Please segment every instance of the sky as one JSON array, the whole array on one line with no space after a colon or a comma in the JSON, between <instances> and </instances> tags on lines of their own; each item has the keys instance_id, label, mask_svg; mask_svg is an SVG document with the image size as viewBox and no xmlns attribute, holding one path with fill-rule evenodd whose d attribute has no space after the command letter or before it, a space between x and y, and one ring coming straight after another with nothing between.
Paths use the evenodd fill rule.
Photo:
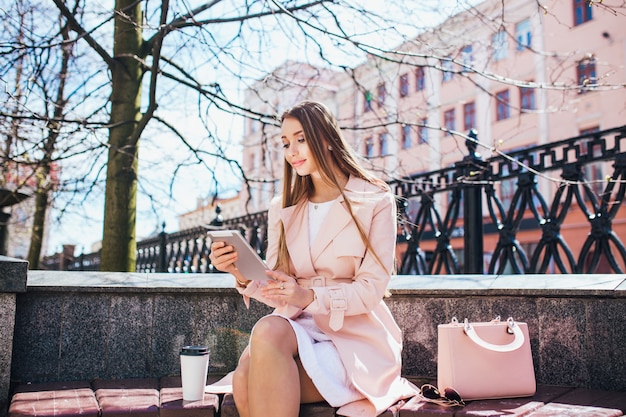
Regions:
<instances>
[{"instance_id":1,"label":"sky","mask_svg":"<svg viewBox=\"0 0 626 417\"><path fill-rule=\"evenodd\" d=\"M217 192L224 198L236 194L240 180L226 167L217 167L219 188L215 190L213 178L207 171L192 160L184 160L185 154L179 142L162 130L162 126L151 123L142 137L140 149L140 188L137 205L137 241L160 232L163 222L167 233L178 231L177 216L196 208L198 198L205 198ZM208 115L198 114L197 97L189 93L171 92L168 97L175 97L180 101L176 103L165 103L158 111L162 117L175 121L176 128L187 136L195 138L198 142L207 141L203 121L211 124L211 132L225 144L230 157L239 158L241 153L238 143L242 139L244 119L209 110ZM76 254L91 252L102 238L104 199L104 188L90 196L88 201L64 214L59 222L59 210L51 212L49 241L46 253L50 254L61 251L62 244L76 244ZM317 56L315 48L304 50L298 48L295 42L285 43L263 43L264 49L260 52L264 59L263 66L269 72L288 59L322 63ZM421 21L420 26L435 25L458 6L457 0L427 1L415 4L413 14L404 17L414 22ZM235 77L225 80L221 73L220 83L226 95L241 103L246 85ZM375 12L385 16L403 11L394 7L397 2L360 0L354 0L353 3L362 3ZM374 43L400 44L400 37L390 43L388 36L381 40L380 33L364 31L361 40ZM206 65L206 84L215 81L215 65L207 59L198 66ZM178 171L174 181L166 173L172 172L182 160L190 165ZM409 36L416 36L415 27L398 27ZM109 2L97 3L106 11ZM170 187L174 199L169 199ZM71 166L65 169L71 173ZM260 76L256 73L250 77Z\"/></svg>"}]
</instances>

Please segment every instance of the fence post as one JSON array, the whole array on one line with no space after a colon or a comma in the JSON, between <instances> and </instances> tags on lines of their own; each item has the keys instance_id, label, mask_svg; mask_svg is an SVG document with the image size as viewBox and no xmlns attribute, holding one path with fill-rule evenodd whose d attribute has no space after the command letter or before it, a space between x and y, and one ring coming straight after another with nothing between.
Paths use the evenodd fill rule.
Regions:
<instances>
[{"instance_id":1,"label":"fence post","mask_svg":"<svg viewBox=\"0 0 626 417\"><path fill-rule=\"evenodd\" d=\"M84 251L84 247L81 247L81 253L79 256L79 271L84 271L84 257L85 253Z\"/></svg>"},{"instance_id":2,"label":"fence post","mask_svg":"<svg viewBox=\"0 0 626 417\"><path fill-rule=\"evenodd\" d=\"M167 235L164 230L166 225L164 221L162 224L162 230L159 234L159 255L157 268L157 272L167 272L166 255Z\"/></svg>"},{"instance_id":3,"label":"fence post","mask_svg":"<svg viewBox=\"0 0 626 417\"><path fill-rule=\"evenodd\" d=\"M222 215L221 214L221 210L222 212L221 205L217 204L215 209L216 215L215 217L210 223L211 226L222 227L224 223L224 220Z\"/></svg>"},{"instance_id":4,"label":"fence post","mask_svg":"<svg viewBox=\"0 0 626 417\"><path fill-rule=\"evenodd\" d=\"M466 140L466 145L470 154L463 158L463 174L465 182L463 188L464 230L464 261L463 272L467 274L480 274L484 273L483 262L483 233L482 196L482 190L483 186L480 182L485 176L484 174L486 165L481 156L477 151L477 131L472 128L468 134L469 139Z\"/></svg>"}]
</instances>

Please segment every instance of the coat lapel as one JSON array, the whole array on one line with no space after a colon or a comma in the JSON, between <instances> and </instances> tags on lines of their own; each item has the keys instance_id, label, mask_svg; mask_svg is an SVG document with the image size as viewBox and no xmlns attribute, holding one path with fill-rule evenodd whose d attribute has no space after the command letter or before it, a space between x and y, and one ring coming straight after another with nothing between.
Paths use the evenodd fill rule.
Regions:
<instances>
[{"instance_id":1,"label":"coat lapel","mask_svg":"<svg viewBox=\"0 0 626 417\"><path fill-rule=\"evenodd\" d=\"M313 243L311 250L311 255L313 264L328 246L345 227L353 221L353 220L343 196L340 196L331 207L322 227ZM372 214L373 206L368 203L366 188L370 183L357 177L350 176L349 180L344 189L344 193L349 200L354 214L357 219L362 218L361 225L366 228L365 232L368 233L369 222Z\"/></svg>"},{"instance_id":2,"label":"coat lapel","mask_svg":"<svg viewBox=\"0 0 626 417\"><path fill-rule=\"evenodd\" d=\"M311 257L313 263L327 247L330 243L352 219L345 204L342 197L341 197L333 203L323 222L323 227L321 227L311 247ZM308 219L306 221L308 224Z\"/></svg>"},{"instance_id":3,"label":"coat lapel","mask_svg":"<svg viewBox=\"0 0 626 417\"><path fill-rule=\"evenodd\" d=\"M292 263L298 275L302 277L308 277L317 275L310 256L308 218L308 206L305 201L292 206L281 209L280 216L284 226L286 242Z\"/></svg>"},{"instance_id":4,"label":"coat lapel","mask_svg":"<svg viewBox=\"0 0 626 417\"><path fill-rule=\"evenodd\" d=\"M341 195L332 205L312 245L309 246L308 205L306 200L293 206L281 209L280 217L285 228L286 240L291 259L298 274L303 277L317 275L313 264L333 240L352 220L344 199ZM371 218L373 208L372 204L368 204L366 187L369 183L359 178L351 176L344 190L346 197L350 199L351 206L356 217L366 219ZM362 221L361 225L369 226L368 221Z\"/></svg>"}]
</instances>

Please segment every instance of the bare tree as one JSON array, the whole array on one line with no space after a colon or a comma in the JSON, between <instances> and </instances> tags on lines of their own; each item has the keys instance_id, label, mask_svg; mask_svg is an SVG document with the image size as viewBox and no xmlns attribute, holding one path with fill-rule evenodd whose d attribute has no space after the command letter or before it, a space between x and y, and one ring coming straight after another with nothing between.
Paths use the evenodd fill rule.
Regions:
<instances>
[{"instance_id":1,"label":"bare tree","mask_svg":"<svg viewBox=\"0 0 626 417\"><path fill-rule=\"evenodd\" d=\"M70 142L75 132L69 132L65 126L66 114L66 105L70 102L66 89L73 62L73 44L69 42L69 27L57 18L53 25L42 27L40 21L42 15L54 16L54 9L47 9L41 4L21 0L12 4L12 8L6 11L4 22L4 54L0 69L5 87L6 97L0 117L5 120L4 145L2 155L2 173L0 180L3 185L34 195L31 232L28 253L29 266L33 269L38 268L50 204L50 198L55 191L59 191L58 170L62 160L71 160L78 148Z\"/></svg>"},{"instance_id":2,"label":"bare tree","mask_svg":"<svg viewBox=\"0 0 626 417\"><path fill-rule=\"evenodd\" d=\"M246 31L246 21L252 26L265 19L283 18L292 21L295 13L310 10L309 15L315 19L316 8L322 7L321 12L328 12L326 1L297 2L260 4L254 1L240 6L220 1L214 1L202 4L194 9L181 12L176 9L170 10L170 2L162 1L152 10L153 3L146 3L144 10L141 3L133 0L117 0L113 13L113 52L109 52L76 17L61 0L55 0L56 5L80 40L86 41L107 66L111 76L111 111L109 124L108 157L102 259L102 270L134 270L136 246L135 226L138 167L139 140L147 125L153 118L158 105L157 88L161 78L166 78L195 91L211 104L235 113L256 115L253 111L226 99L219 94L219 84L215 84L209 89L182 65L169 58L162 58L163 45L166 38L172 37L180 41L186 29L196 30L196 36L205 38L204 47L215 47L208 52L216 59L233 59L235 63L245 62L231 54L229 43L238 38L239 45L245 43L241 38ZM223 46L211 45L212 33L207 28L220 25L235 26L234 37ZM142 97L143 79L145 74L149 74L147 98ZM147 24L153 35L144 39L143 32L146 22L153 22ZM228 17L211 17L201 20L203 14L221 16L225 10ZM171 11L177 12L173 18L167 18ZM169 47L172 53L178 52L176 48ZM257 113L256 117L266 117ZM231 10L223 7L236 7ZM142 103L146 108L141 110Z\"/></svg>"},{"instance_id":3,"label":"bare tree","mask_svg":"<svg viewBox=\"0 0 626 417\"><path fill-rule=\"evenodd\" d=\"M228 141L218 127L219 120L233 115L258 121L263 126L276 125L277 106L270 102L270 110L262 111L243 101L239 91L253 88L284 59L302 61L343 73L351 80L355 91L366 93L367 87L359 73L359 66L366 59L392 82L402 74L387 71L387 66L426 67L438 72L452 72L480 86L487 80L506 85L520 86L542 90L569 91L580 87L578 79L564 84L558 76L540 83L508 78L505 74L493 74L477 63L466 63L461 53L467 16L481 19L495 34L505 28L504 36L514 36L505 17L506 4L500 3L502 14L487 13L473 1L423 2L419 3L400 0L394 2L336 1L327 0L251 1L214 0L203 2L191 9L187 2L116 0L112 10L88 2L71 10L63 0L53 1L73 34L68 42L84 54L80 57L86 72L83 82L91 88L79 88L87 108L76 106L57 122L70 131L85 129L97 136L107 131L106 183L102 259L102 270L131 271L135 269L137 192L140 187L140 143L165 148L170 139L187 151L186 158L179 161L170 176L173 183L176 173L191 165L205 166L214 187L223 168L234 170L246 183L265 179L247 177L229 151ZM383 125L418 124L402 115L379 114L364 124L343 127L357 131ZM204 131L189 133L175 118L186 111L186 118L201 120ZM103 167L94 162L83 179L82 185L99 183ZM431 29L440 21L451 16L453 25ZM595 86L607 90L624 86L605 82ZM190 95L195 98L196 109L189 110ZM623 6L615 5L612 10L623 15ZM542 3L536 2L537 8L548 14ZM431 129L445 130L445 126L433 125ZM159 140L150 137L159 130ZM537 49L536 54L553 53ZM82 186L76 196L88 188Z\"/></svg>"}]
</instances>

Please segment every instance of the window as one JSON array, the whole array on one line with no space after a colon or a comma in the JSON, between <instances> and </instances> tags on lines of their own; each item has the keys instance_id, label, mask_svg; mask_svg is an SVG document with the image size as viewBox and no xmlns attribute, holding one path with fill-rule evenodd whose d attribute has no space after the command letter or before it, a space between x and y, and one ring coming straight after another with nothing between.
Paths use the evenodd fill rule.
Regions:
<instances>
[{"instance_id":1,"label":"window","mask_svg":"<svg viewBox=\"0 0 626 417\"><path fill-rule=\"evenodd\" d=\"M600 131L600 128L597 126L579 130L579 134L580 136L587 135L592 135ZM586 147L586 142L585 145Z\"/></svg>"},{"instance_id":2,"label":"window","mask_svg":"<svg viewBox=\"0 0 626 417\"><path fill-rule=\"evenodd\" d=\"M597 81L596 76L596 61L594 57L588 57L578 62L577 68L577 79L580 87L579 92L581 94L596 88L595 85Z\"/></svg>"},{"instance_id":3,"label":"window","mask_svg":"<svg viewBox=\"0 0 626 417\"><path fill-rule=\"evenodd\" d=\"M364 95L364 105L363 109L364 113L372 110L372 102L371 104L372 99L372 95L370 91L366 91Z\"/></svg>"},{"instance_id":4,"label":"window","mask_svg":"<svg viewBox=\"0 0 626 417\"><path fill-rule=\"evenodd\" d=\"M516 24L515 31L517 43L517 50L522 51L526 49L531 47L531 42L532 38L530 20L526 19Z\"/></svg>"},{"instance_id":5,"label":"window","mask_svg":"<svg viewBox=\"0 0 626 417\"><path fill-rule=\"evenodd\" d=\"M412 144L411 131L411 127L412 126L404 124L406 125L402 125L402 148L404 149L408 149L410 148Z\"/></svg>"},{"instance_id":6,"label":"window","mask_svg":"<svg viewBox=\"0 0 626 417\"><path fill-rule=\"evenodd\" d=\"M471 102L463 105L464 117L464 129L469 130L476 127L475 112L475 103Z\"/></svg>"},{"instance_id":7,"label":"window","mask_svg":"<svg viewBox=\"0 0 626 417\"><path fill-rule=\"evenodd\" d=\"M425 72L423 67L419 67L415 69L416 87L416 91L421 91L425 89Z\"/></svg>"},{"instance_id":8,"label":"window","mask_svg":"<svg viewBox=\"0 0 626 417\"><path fill-rule=\"evenodd\" d=\"M387 133L383 133L379 135L379 155L384 156L388 155L389 154L388 149L388 135Z\"/></svg>"},{"instance_id":9,"label":"window","mask_svg":"<svg viewBox=\"0 0 626 417\"><path fill-rule=\"evenodd\" d=\"M510 117L510 111L509 90L506 90L496 93L496 120L502 120L506 119Z\"/></svg>"},{"instance_id":10,"label":"window","mask_svg":"<svg viewBox=\"0 0 626 417\"><path fill-rule=\"evenodd\" d=\"M469 70L473 65L473 52L472 45L468 45L461 49L461 57L463 65L462 71L465 72Z\"/></svg>"},{"instance_id":11,"label":"window","mask_svg":"<svg viewBox=\"0 0 626 417\"><path fill-rule=\"evenodd\" d=\"M455 121L455 110L454 108L444 112L444 126L446 130L446 135L450 135L452 131L456 130Z\"/></svg>"},{"instance_id":12,"label":"window","mask_svg":"<svg viewBox=\"0 0 626 417\"><path fill-rule=\"evenodd\" d=\"M428 128L426 127L427 123L428 122L426 118L424 118L419 121L418 132L418 144L421 144L428 143Z\"/></svg>"},{"instance_id":13,"label":"window","mask_svg":"<svg viewBox=\"0 0 626 417\"><path fill-rule=\"evenodd\" d=\"M453 79L453 63L451 59L452 58L441 59L441 66L443 70L442 81L445 82L449 81Z\"/></svg>"},{"instance_id":14,"label":"window","mask_svg":"<svg viewBox=\"0 0 626 417\"><path fill-rule=\"evenodd\" d=\"M386 88L384 83L377 85L377 103L379 108L384 106L384 105L386 98Z\"/></svg>"},{"instance_id":15,"label":"window","mask_svg":"<svg viewBox=\"0 0 626 417\"><path fill-rule=\"evenodd\" d=\"M505 59L507 56L507 42L506 31L502 30L492 35L493 61L499 61Z\"/></svg>"},{"instance_id":16,"label":"window","mask_svg":"<svg viewBox=\"0 0 626 417\"><path fill-rule=\"evenodd\" d=\"M373 141L372 137L368 137L366 140L365 144L366 148L366 155L369 159L370 158L374 157L374 152Z\"/></svg>"},{"instance_id":17,"label":"window","mask_svg":"<svg viewBox=\"0 0 626 417\"><path fill-rule=\"evenodd\" d=\"M590 187L599 200L603 194L606 183L603 172L603 162L593 162L584 166L584 174L586 181L588 181ZM594 146L593 144L590 150L589 145L594 139L592 136L595 133L600 131L599 126L579 130L580 136L587 135L591 136L585 142L581 142L581 153L586 154L591 153L590 157L597 158L602 156L601 146ZM586 193L583 198L587 199Z\"/></svg>"},{"instance_id":18,"label":"window","mask_svg":"<svg viewBox=\"0 0 626 417\"><path fill-rule=\"evenodd\" d=\"M408 96L409 92L409 83L408 74L405 74L401 75L399 80L400 84L399 87L399 91L400 97L404 97Z\"/></svg>"},{"instance_id":19,"label":"window","mask_svg":"<svg viewBox=\"0 0 626 417\"><path fill-rule=\"evenodd\" d=\"M573 0L574 16L574 25L576 26L588 21L592 20L592 9L591 2L587 0Z\"/></svg>"},{"instance_id":20,"label":"window","mask_svg":"<svg viewBox=\"0 0 626 417\"><path fill-rule=\"evenodd\" d=\"M525 109L526 110L536 110L535 101L535 97L534 92L536 91L532 88L526 87L520 87L520 108L523 113Z\"/></svg>"},{"instance_id":21,"label":"window","mask_svg":"<svg viewBox=\"0 0 626 417\"><path fill-rule=\"evenodd\" d=\"M515 193L516 187L515 179L505 179L501 180L500 189L500 199L502 204L506 211L510 210L509 209Z\"/></svg>"}]
</instances>

